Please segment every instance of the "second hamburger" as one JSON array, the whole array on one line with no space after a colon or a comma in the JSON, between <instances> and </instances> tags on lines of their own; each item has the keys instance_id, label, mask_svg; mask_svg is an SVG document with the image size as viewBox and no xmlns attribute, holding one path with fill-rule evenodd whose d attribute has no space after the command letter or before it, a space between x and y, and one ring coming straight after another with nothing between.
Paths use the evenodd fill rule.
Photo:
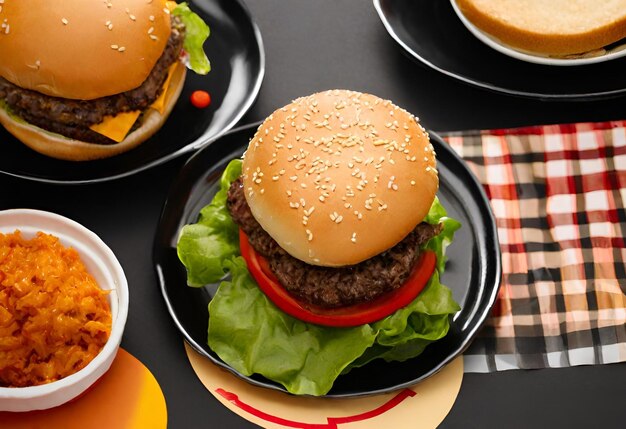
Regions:
<instances>
[{"instance_id":1,"label":"second hamburger","mask_svg":"<svg viewBox=\"0 0 626 429\"><path fill-rule=\"evenodd\" d=\"M225 171L220 190L211 204L202 210L198 224L185 226L178 244L178 254L188 270L188 284L198 286L217 281L228 271L233 281L223 282L210 305L208 344L224 361L243 374L259 373L286 386L292 393L325 394L341 372L374 359L405 360L421 353L427 344L447 334L450 315L459 309L448 289L437 280L444 265L444 250L460 224L447 216L437 199L438 177L434 150L425 131L412 115L392 103L369 94L336 89L304 97L274 112L259 128L248 147L242 163L234 160Z\"/></svg>"}]
</instances>

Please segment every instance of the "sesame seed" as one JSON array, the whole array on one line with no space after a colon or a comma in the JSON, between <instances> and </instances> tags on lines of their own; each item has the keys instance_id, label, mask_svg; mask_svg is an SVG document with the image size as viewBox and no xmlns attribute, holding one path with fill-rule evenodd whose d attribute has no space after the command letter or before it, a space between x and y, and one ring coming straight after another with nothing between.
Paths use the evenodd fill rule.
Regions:
<instances>
[{"instance_id":1,"label":"sesame seed","mask_svg":"<svg viewBox=\"0 0 626 429\"><path fill-rule=\"evenodd\" d=\"M308 241L312 241L313 237L313 236L312 232L308 229L306 229L305 232L306 232Z\"/></svg>"},{"instance_id":2,"label":"sesame seed","mask_svg":"<svg viewBox=\"0 0 626 429\"><path fill-rule=\"evenodd\" d=\"M413 186L417 183L413 180L411 180L410 184Z\"/></svg>"},{"instance_id":3,"label":"sesame seed","mask_svg":"<svg viewBox=\"0 0 626 429\"><path fill-rule=\"evenodd\" d=\"M118 51L120 52L124 52L126 49L126 48L122 46L123 47L119 47Z\"/></svg>"},{"instance_id":4,"label":"sesame seed","mask_svg":"<svg viewBox=\"0 0 626 429\"><path fill-rule=\"evenodd\" d=\"M34 65L26 65L30 68L35 70L39 70L40 68L41 63L40 60L37 60Z\"/></svg>"},{"instance_id":5,"label":"sesame seed","mask_svg":"<svg viewBox=\"0 0 626 429\"><path fill-rule=\"evenodd\" d=\"M159 39L158 38L156 35L152 34L148 36L150 37L150 38L155 41Z\"/></svg>"},{"instance_id":6,"label":"sesame seed","mask_svg":"<svg viewBox=\"0 0 626 429\"><path fill-rule=\"evenodd\" d=\"M115 50L119 49L119 46L114 44L109 46L111 47L111 48Z\"/></svg>"},{"instance_id":7,"label":"sesame seed","mask_svg":"<svg viewBox=\"0 0 626 429\"><path fill-rule=\"evenodd\" d=\"M155 17L152 15L150 15L149 18L150 21L153 22L155 21Z\"/></svg>"},{"instance_id":8,"label":"sesame seed","mask_svg":"<svg viewBox=\"0 0 626 429\"><path fill-rule=\"evenodd\" d=\"M351 237L351 241L352 243L356 243L356 234L357 233L353 232Z\"/></svg>"},{"instance_id":9,"label":"sesame seed","mask_svg":"<svg viewBox=\"0 0 626 429\"><path fill-rule=\"evenodd\" d=\"M68 25L69 21L65 18L62 18L61 21L64 25Z\"/></svg>"}]
</instances>

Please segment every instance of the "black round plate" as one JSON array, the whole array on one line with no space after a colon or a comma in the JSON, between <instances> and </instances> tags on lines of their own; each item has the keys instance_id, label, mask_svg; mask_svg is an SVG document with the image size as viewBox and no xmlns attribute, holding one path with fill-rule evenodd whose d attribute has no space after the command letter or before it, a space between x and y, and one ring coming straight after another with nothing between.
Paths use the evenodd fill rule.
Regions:
<instances>
[{"instance_id":1,"label":"black round plate","mask_svg":"<svg viewBox=\"0 0 626 429\"><path fill-rule=\"evenodd\" d=\"M341 397L380 393L411 385L432 375L464 351L486 318L496 298L501 276L500 252L495 223L489 204L482 187L464 163L438 136L430 134L437 153L440 182L439 197L452 216L461 221L462 226L448 250L449 261L441 281L453 290L454 297L463 309L454 316L450 331L444 339L428 346L425 352L416 358L403 362L388 363L375 361L338 378L328 396ZM153 249L153 260L165 302L174 321L192 347L218 365L229 370L253 384L284 391L283 387L262 377L247 377L237 373L220 359L207 345L208 305L216 285L199 288L186 287L186 272L176 253L176 244L181 228L186 224L196 222L200 209L210 202L218 188L220 175L229 161L241 156L258 124L253 124L233 131L198 152L187 162L170 190L160 218Z\"/></svg>"},{"instance_id":2,"label":"black round plate","mask_svg":"<svg viewBox=\"0 0 626 429\"><path fill-rule=\"evenodd\" d=\"M108 159L85 162L73 162L56 160L31 151L0 126L0 172L19 177L43 182L62 183L85 183L105 181L130 175L161 164L209 144L237 123L256 99L264 74L265 56L260 32L244 3L240 0L187 0L191 8L203 18L210 28L211 34L205 45L205 50L211 62L212 70L207 76L200 76L188 71L184 88L179 100L165 125L155 136L129 152ZM199 89L209 91L213 100L207 109L198 109L192 106L189 100L192 92Z\"/></svg>"},{"instance_id":3,"label":"black round plate","mask_svg":"<svg viewBox=\"0 0 626 429\"><path fill-rule=\"evenodd\" d=\"M438 71L468 84L494 91L518 96L562 100L585 100L605 98L626 94L624 75L626 68L626 57L595 64L563 67L534 64L515 59L498 52L482 43L466 29L453 10L449 0L373 0L376 9L387 31L413 58Z\"/></svg>"}]
</instances>

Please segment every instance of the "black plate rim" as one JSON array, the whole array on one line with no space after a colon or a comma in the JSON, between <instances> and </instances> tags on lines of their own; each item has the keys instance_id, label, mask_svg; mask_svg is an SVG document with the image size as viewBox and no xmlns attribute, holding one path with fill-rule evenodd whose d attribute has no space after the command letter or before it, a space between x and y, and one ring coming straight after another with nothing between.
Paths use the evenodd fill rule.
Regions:
<instances>
[{"instance_id":1,"label":"black plate rim","mask_svg":"<svg viewBox=\"0 0 626 429\"><path fill-rule=\"evenodd\" d=\"M140 173L157 166L165 164L183 155L195 152L217 140L232 129L248 111L256 100L260 91L265 76L266 62L266 55L261 31L248 7L243 0L229 0L236 3L242 10L248 19L254 34L259 57L259 69L254 79L254 84L251 91L244 100L239 110L221 131L212 136L201 136L196 140L177 150L165 156L125 172L113 175L91 179L65 180L41 177L0 170L0 174L16 178L42 183L58 185L78 185L107 182L116 180L131 176Z\"/></svg>"},{"instance_id":2,"label":"black plate rim","mask_svg":"<svg viewBox=\"0 0 626 429\"><path fill-rule=\"evenodd\" d=\"M476 177L458 154L442 140L438 134L432 131L428 131L438 153L444 152L463 168L471 180L471 187L476 192L474 196L480 209L480 215L484 220L488 228L485 232L486 244L490 252L494 252L495 257L489 270L489 278L493 278L493 286L481 300L483 309L472 317L473 327L467 331L464 339L448 356L428 371L416 378L393 386L361 392L331 393L323 396L329 398L352 398L376 395L387 393L415 385L437 373L466 350L485 322L497 298L501 283L502 272L501 251L499 243L495 216L492 211L485 190ZM213 363L228 371L237 377L255 386L290 394L283 386L271 381L258 380L241 374L220 359L209 354L186 330L176 314L167 291L167 286L159 260L159 253L163 250L160 246L159 233L166 217L172 198L176 196L175 192L182 180L182 174L180 174L170 187L160 215L153 245L153 263L161 292L169 314L186 342L197 352L208 359ZM251 136L261 122L257 122L232 129L222 137L244 132ZM196 160L202 157L205 150L210 150L215 147L211 146L197 152L189 158L182 168L181 173L195 164ZM239 148L232 147L231 153L237 152ZM205 170L210 171L216 167L212 166ZM480 283L485 283L483 278Z\"/></svg>"},{"instance_id":3,"label":"black plate rim","mask_svg":"<svg viewBox=\"0 0 626 429\"><path fill-rule=\"evenodd\" d=\"M455 73L438 66L416 52L398 35L383 9L382 0L373 0L374 7L384 27L393 40L415 59L434 70L471 86L477 87L494 92L506 94L524 98L539 98L544 100L567 101L584 101L609 98L619 96L626 93L626 88L612 90L610 91L565 94L536 92L530 91L520 91L472 79L461 74Z\"/></svg>"}]
</instances>

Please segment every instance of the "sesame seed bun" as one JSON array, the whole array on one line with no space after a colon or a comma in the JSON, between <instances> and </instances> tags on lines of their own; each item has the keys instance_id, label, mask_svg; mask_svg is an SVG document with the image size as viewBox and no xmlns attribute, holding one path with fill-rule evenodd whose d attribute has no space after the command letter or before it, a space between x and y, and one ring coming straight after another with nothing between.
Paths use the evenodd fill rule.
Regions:
<instances>
[{"instance_id":1,"label":"sesame seed bun","mask_svg":"<svg viewBox=\"0 0 626 429\"><path fill-rule=\"evenodd\" d=\"M137 146L152 136L161 128L174 107L184 85L186 71L185 67L179 66L174 69L165 99L163 114L151 108L147 109L141 118L141 125L127 136L124 140L118 143L109 145L95 144L67 138L58 134L51 133L17 118L9 113L0 106L0 123L14 136L32 149L42 154L59 159L73 161L83 161L107 158L127 151Z\"/></svg>"},{"instance_id":2,"label":"sesame seed bun","mask_svg":"<svg viewBox=\"0 0 626 429\"><path fill-rule=\"evenodd\" d=\"M626 37L626 0L599 1L591 0L455 0L465 17L484 32L498 39L503 43L520 50L551 56L561 56L584 53L607 46Z\"/></svg>"},{"instance_id":3,"label":"sesame seed bun","mask_svg":"<svg viewBox=\"0 0 626 429\"><path fill-rule=\"evenodd\" d=\"M124 92L139 87L148 76L164 50L171 30L170 17L164 10L165 4L163 0L148 1L144 0L90 0L36 1L20 0L3 2L0 16L0 76L20 87L61 98L89 100Z\"/></svg>"},{"instance_id":4,"label":"sesame seed bun","mask_svg":"<svg viewBox=\"0 0 626 429\"><path fill-rule=\"evenodd\" d=\"M243 180L246 199L256 220L289 254L310 264L335 267L359 263L394 246L419 224L428 212L438 188L435 154L427 134L414 116L390 102L368 94L343 90L332 90L301 98L276 111L263 122L249 144L243 163Z\"/></svg>"}]
</instances>

